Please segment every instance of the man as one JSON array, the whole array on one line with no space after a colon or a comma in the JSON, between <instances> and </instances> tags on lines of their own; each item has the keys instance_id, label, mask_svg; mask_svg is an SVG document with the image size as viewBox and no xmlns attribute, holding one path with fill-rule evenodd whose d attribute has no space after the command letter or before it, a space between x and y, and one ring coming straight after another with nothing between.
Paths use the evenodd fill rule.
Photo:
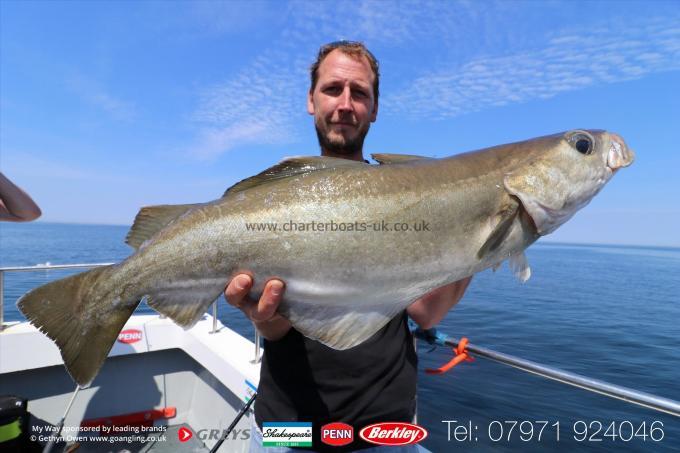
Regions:
<instances>
[{"instance_id":1,"label":"man","mask_svg":"<svg viewBox=\"0 0 680 453\"><path fill-rule=\"evenodd\" d=\"M42 214L40 209L27 193L14 184L0 172L0 221L7 221L22 222L35 220Z\"/></svg>"},{"instance_id":2,"label":"man","mask_svg":"<svg viewBox=\"0 0 680 453\"><path fill-rule=\"evenodd\" d=\"M319 443L319 427L327 423L341 421L352 425L357 431L368 424L387 421L412 421L415 414L417 359L407 324L407 314L424 329L437 324L460 299L468 286L470 278L439 288L417 300L365 343L343 351L334 350L303 336L291 327L290 322L275 312L285 292L285 283L279 280L269 280L258 302L247 296L254 282L247 273L234 276L224 292L229 303L242 310L265 339L265 344L255 411L257 425L261 428L263 422L284 421L313 421L314 449L324 449L323 444ZM360 43L343 41L321 46L317 60L311 68L311 84L307 101L308 113L313 116L322 156L364 161L363 142L372 122L376 121L378 110L379 78L378 63L373 55ZM359 440L349 446L353 449L375 447ZM257 448L257 444L251 442L251 448Z\"/></svg>"}]
</instances>

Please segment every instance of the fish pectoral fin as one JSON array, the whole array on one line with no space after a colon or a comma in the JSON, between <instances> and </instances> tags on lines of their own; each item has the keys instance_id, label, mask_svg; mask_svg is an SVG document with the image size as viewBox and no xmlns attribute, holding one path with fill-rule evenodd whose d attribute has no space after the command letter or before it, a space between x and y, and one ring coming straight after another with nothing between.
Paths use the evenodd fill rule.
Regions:
<instances>
[{"instance_id":1,"label":"fish pectoral fin","mask_svg":"<svg viewBox=\"0 0 680 453\"><path fill-rule=\"evenodd\" d=\"M500 216L500 220L487 239L477 253L477 257L481 259L490 252L500 246L512 227L512 224L518 214L520 204L513 200L513 203L507 205L496 214Z\"/></svg>"},{"instance_id":2,"label":"fish pectoral fin","mask_svg":"<svg viewBox=\"0 0 680 453\"><path fill-rule=\"evenodd\" d=\"M196 204L162 205L142 207L135 218L134 222L126 237L125 242L136 250L146 241L175 220L193 209L204 205L204 203Z\"/></svg>"},{"instance_id":3,"label":"fish pectoral fin","mask_svg":"<svg viewBox=\"0 0 680 453\"><path fill-rule=\"evenodd\" d=\"M227 196L258 186L283 179L314 172L314 171L361 166L367 165L366 163L340 158L321 156L298 156L287 158L256 175L245 179L228 188L224 195Z\"/></svg>"},{"instance_id":4,"label":"fish pectoral fin","mask_svg":"<svg viewBox=\"0 0 680 453\"><path fill-rule=\"evenodd\" d=\"M166 316L177 324L186 329L193 327L203 316L211 304L222 294L227 282L225 279L219 286L213 285L207 286L203 284L191 285L165 290L160 290L154 293L146 294L146 300L148 305L161 314Z\"/></svg>"},{"instance_id":5,"label":"fish pectoral fin","mask_svg":"<svg viewBox=\"0 0 680 453\"><path fill-rule=\"evenodd\" d=\"M376 153L377 154L371 154L372 158L382 165L387 164L394 164L414 161L415 160L431 160L435 158L430 157L414 155L400 154Z\"/></svg>"},{"instance_id":6,"label":"fish pectoral fin","mask_svg":"<svg viewBox=\"0 0 680 453\"><path fill-rule=\"evenodd\" d=\"M346 306L333 307L301 303L285 304L279 308L279 312L290 321L294 328L307 337L318 341L331 348L339 350L349 349L362 343L370 338L383 327L395 316L408 306L408 302L401 304L397 303L386 307L362 307L356 310Z\"/></svg>"},{"instance_id":7,"label":"fish pectoral fin","mask_svg":"<svg viewBox=\"0 0 680 453\"><path fill-rule=\"evenodd\" d=\"M524 252L521 252L511 256L509 260L509 266L515 277L523 283L529 279L531 275L531 270L529 266L528 261Z\"/></svg>"}]
</instances>

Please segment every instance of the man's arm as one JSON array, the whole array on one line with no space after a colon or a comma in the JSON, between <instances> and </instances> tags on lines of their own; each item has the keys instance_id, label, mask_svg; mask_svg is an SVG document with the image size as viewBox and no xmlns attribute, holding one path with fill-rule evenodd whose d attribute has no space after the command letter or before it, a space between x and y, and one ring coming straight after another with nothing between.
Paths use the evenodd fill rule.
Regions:
<instances>
[{"instance_id":1,"label":"man's arm","mask_svg":"<svg viewBox=\"0 0 680 453\"><path fill-rule=\"evenodd\" d=\"M436 289L420 298L411 304L407 309L408 314L421 328L426 329L432 328L440 322L451 308L458 303L463 296L473 276L471 276L445 286Z\"/></svg>"},{"instance_id":2,"label":"man's arm","mask_svg":"<svg viewBox=\"0 0 680 453\"><path fill-rule=\"evenodd\" d=\"M232 279L225 290L224 295L227 303L240 309L253 324L263 337L271 341L279 340L289 331L292 326L288 320L277 313L278 306L282 299L285 289L283 281L273 279L266 283L262 296L258 302L247 296L254 282L249 274L239 274Z\"/></svg>"},{"instance_id":3,"label":"man's arm","mask_svg":"<svg viewBox=\"0 0 680 453\"><path fill-rule=\"evenodd\" d=\"M13 183L0 172L0 220L11 221L30 221L38 218L41 214L41 210L31 198L31 197Z\"/></svg>"}]
</instances>

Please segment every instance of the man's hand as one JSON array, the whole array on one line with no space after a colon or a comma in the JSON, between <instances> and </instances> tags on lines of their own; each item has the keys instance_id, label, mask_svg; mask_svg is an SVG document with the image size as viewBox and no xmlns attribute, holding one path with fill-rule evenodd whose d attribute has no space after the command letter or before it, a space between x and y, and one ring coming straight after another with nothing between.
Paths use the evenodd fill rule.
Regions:
<instances>
[{"instance_id":1,"label":"man's hand","mask_svg":"<svg viewBox=\"0 0 680 453\"><path fill-rule=\"evenodd\" d=\"M30 221L40 217L41 213L40 209L27 193L13 183L0 172L0 221L12 221L19 222Z\"/></svg>"},{"instance_id":2,"label":"man's hand","mask_svg":"<svg viewBox=\"0 0 680 453\"><path fill-rule=\"evenodd\" d=\"M253 285L253 279L247 274L237 274L226 287L224 294L227 303L241 310L253 323L263 337L272 341L282 338L292 327L289 321L276 312L285 290L284 283L280 280L273 279L267 282L259 301L254 300L247 295Z\"/></svg>"}]
</instances>

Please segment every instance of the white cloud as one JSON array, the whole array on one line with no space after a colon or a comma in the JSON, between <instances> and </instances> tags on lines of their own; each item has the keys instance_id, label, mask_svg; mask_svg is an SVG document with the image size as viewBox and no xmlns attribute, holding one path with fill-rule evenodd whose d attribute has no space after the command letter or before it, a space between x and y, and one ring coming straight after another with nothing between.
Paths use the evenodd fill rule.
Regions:
<instances>
[{"instance_id":1,"label":"white cloud","mask_svg":"<svg viewBox=\"0 0 680 453\"><path fill-rule=\"evenodd\" d=\"M388 93L382 101L383 112L389 114L404 114L443 118L515 102L523 102L533 99L546 99L566 91L570 91L601 83L611 83L640 78L647 74L680 69L680 30L675 25L676 21L669 18L664 20L654 20L635 28L613 31L606 28L589 27L596 31L584 35L565 33L548 41L545 47L531 51L515 52L509 55L476 58L463 64L449 66L407 81L396 93Z\"/></svg>"},{"instance_id":2,"label":"white cloud","mask_svg":"<svg viewBox=\"0 0 680 453\"><path fill-rule=\"evenodd\" d=\"M67 85L69 89L87 103L106 112L114 118L120 120L130 120L134 118L135 114L135 107L132 102L124 101L111 94L96 81L91 78L81 74L77 74L67 79Z\"/></svg>"},{"instance_id":3,"label":"white cloud","mask_svg":"<svg viewBox=\"0 0 680 453\"><path fill-rule=\"evenodd\" d=\"M279 124L274 120L262 117L258 119L246 120L240 120L222 128L206 128L200 131L196 142L191 149L191 154L195 157L202 160L211 160L225 152L242 145L287 143L293 139L285 124Z\"/></svg>"},{"instance_id":4,"label":"white cloud","mask_svg":"<svg viewBox=\"0 0 680 453\"><path fill-rule=\"evenodd\" d=\"M270 49L243 69L233 78L202 92L199 109L194 113L194 119L201 124L196 139L189 149L190 155L202 159L212 159L238 146L249 145L287 143L294 140L295 135L291 120L305 113L304 109L306 70L298 65L293 54L285 49Z\"/></svg>"},{"instance_id":5,"label":"white cloud","mask_svg":"<svg viewBox=\"0 0 680 453\"><path fill-rule=\"evenodd\" d=\"M233 77L204 90L193 118L197 123L195 140L189 147L189 154L200 159L213 159L238 146L291 143L296 140L300 119L306 115L304 102L308 84L308 67L321 43L337 39L359 39L386 57L388 63L399 75L388 78L391 90L382 90L381 114L433 118L445 118L491 107L549 98L561 93L599 84L635 79L651 73L680 69L680 30L671 16L641 22L635 27L612 20L600 24L593 19L560 29L536 35L531 24L524 24L525 15L539 24L545 8L555 17L561 5L550 3L524 9L505 2L482 4L478 2L388 2L368 0L361 2L290 2L285 13L286 19L268 48L246 65ZM430 58L424 66L416 63L422 54ZM403 62L401 56L406 54L411 60Z\"/></svg>"}]
</instances>

